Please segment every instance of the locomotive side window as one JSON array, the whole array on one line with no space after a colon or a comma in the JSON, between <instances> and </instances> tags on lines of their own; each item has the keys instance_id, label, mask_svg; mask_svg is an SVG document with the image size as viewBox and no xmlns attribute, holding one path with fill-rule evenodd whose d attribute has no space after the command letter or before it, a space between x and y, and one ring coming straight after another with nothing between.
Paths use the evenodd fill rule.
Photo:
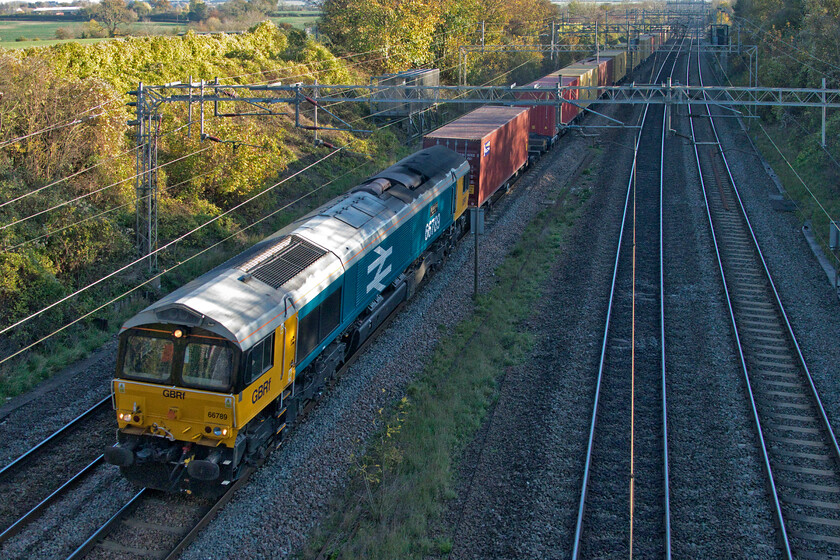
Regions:
<instances>
[{"instance_id":1,"label":"locomotive side window","mask_svg":"<svg viewBox=\"0 0 840 560\"><path fill-rule=\"evenodd\" d=\"M213 344L195 343L190 343L186 345L182 375L183 382L197 388L214 389L225 389L230 386L233 367L233 351L227 347Z\"/></svg>"},{"instance_id":2,"label":"locomotive side window","mask_svg":"<svg viewBox=\"0 0 840 560\"><path fill-rule=\"evenodd\" d=\"M309 354L317 345L319 341L318 336L318 328L320 321L321 306L319 305L299 321L297 337L297 355L299 361Z\"/></svg>"},{"instance_id":3,"label":"locomotive side window","mask_svg":"<svg viewBox=\"0 0 840 560\"><path fill-rule=\"evenodd\" d=\"M127 340L123 369L123 373L134 378L158 381L167 381L171 374L174 346L172 341L162 339L140 336L130 336Z\"/></svg>"},{"instance_id":4,"label":"locomotive side window","mask_svg":"<svg viewBox=\"0 0 840 560\"><path fill-rule=\"evenodd\" d=\"M274 334L271 334L251 349L248 355L245 377L245 381L246 385L252 382L273 366Z\"/></svg>"}]
</instances>

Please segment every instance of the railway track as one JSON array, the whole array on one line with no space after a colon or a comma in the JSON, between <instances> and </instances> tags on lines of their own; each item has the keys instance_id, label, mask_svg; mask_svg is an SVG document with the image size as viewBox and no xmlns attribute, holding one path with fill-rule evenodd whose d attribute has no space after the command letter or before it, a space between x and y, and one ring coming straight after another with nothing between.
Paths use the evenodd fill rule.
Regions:
<instances>
[{"instance_id":1,"label":"railway track","mask_svg":"<svg viewBox=\"0 0 840 560\"><path fill-rule=\"evenodd\" d=\"M701 177L707 211L741 364L767 477L767 484L775 515L780 545L786 558L828 559L840 555L840 449L760 249L733 178L714 123L715 112L707 104L700 118L691 116L691 127L697 165ZM693 74L689 68L688 78L703 85L700 53L696 53L697 66Z\"/></svg>"},{"instance_id":2,"label":"railway track","mask_svg":"<svg viewBox=\"0 0 840 560\"><path fill-rule=\"evenodd\" d=\"M66 559L73 560L88 557L112 557L116 555L131 555L132 557L170 559L176 558L216 516L218 512L248 480L256 468L251 468L219 498L215 500L168 494L158 491L142 489L112 517L107 521Z\"/></svg>"},{"instance_id":3,"label":"railway track","mask_svg":"<svg viewBox=\"0 0 840 560\"><path fill-rule=\"evenodd\" d=\"M641 121L641 131L634 146L635 156L628 187L605 327L582 485L571 557L617 557L635 553L642 557L670 557L670 499L668 490L667 411L665 384L664 323L662 240L662 195L665 119L664 110L646 106ZM672 73L679 57L668 53L655 81L660 81L663 75Z\"/></svg>"},{"instance_id":4,"label":"railway track","mask_svg":"<svg viewBox=\"0 0 840 560\"><path fill-rule=\"evenodd\" d=\"M106 397L70 422L0 470L0 493L3 497L0 508L0 544L11 538L37 517L59 498L86 478L104 461L100 450L105 446L101 428L90 429L110 419L110 397Z\"/></svg>"},{"instance_id":5,"label":"railway track","mask_svg":"<svg viewBox=\"0 0 840 560\"><path fill-rule=\"evenodd\" d=\"M77 560L83 558L111 557L116 554L128 554L136 557L172 560L178 557L181 553L215 517L224 505L229 502L237 490L244 486L252 474L267 460L267 455L259 464L251 467L217 500L162 492L143 488L90 536L66 560ZM404 303L399 305L352 355L328 382L328 388L337 381L389 325L404 307ZM299 415L296 422L302 421L317 403L317 399L308 402ZM271 446L272 451L281 445L285 438Z\"/></svg>"}]
</instances>

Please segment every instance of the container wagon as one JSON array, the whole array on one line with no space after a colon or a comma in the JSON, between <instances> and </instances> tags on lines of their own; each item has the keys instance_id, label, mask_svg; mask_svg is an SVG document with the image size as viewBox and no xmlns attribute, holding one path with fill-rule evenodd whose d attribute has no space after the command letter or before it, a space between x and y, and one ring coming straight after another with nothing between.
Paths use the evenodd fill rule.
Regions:
<instances>
[{"instance_id":1,"label":"container wagon","mask_svg":"<svg viewBox=\"0 0 840 560\"><path fill-rule=\"evenodd\" d=\"M603 88L613 84L611 79L613 68L613 63L612 58L599 55L586 58L577 64L588 65L593 67L597 67L597 84L599 87L597 97L603 96L605 90Z\"/></svg>"},{"instance_id":2,"label":"container wagon","mask_svg":"<svg viewBox=\"0 0 840 560\"><path fill-rule=\"evenodd\" d=\"M612 72L610 77L612 86L618 84L626 77L628 69L628 51L615 49L602 51L600 55L603 58L608 58L612 59Z\"/></svg>"},{"instance_id":3,"label":"container wagon","mask_svg":"<svg viewBox=\"0 0 840 560\"><path fill-rule=\"evenodd\" d=\"M559 74L561 78L561 86L578 87L598 87L598 67L594 65L575 63L560 70ZM577 96L575 110L573 118L584 108L597 98L597 90L576 90ZM564 124L568 123L565 119Z\"/></svg>"},{"instance_id":4,"label":"container wagon","mask_svg":"<svg viewBox=\"0 0 840 560\"><path fill-rule=\"evenodd\" d=\"M507 107L483 106L424 136L424 148L439 145L443 145L466 158L471 168L470 177L469 206L483 206L489 198L526 165L528 159L529 125L529 107Z\"/></svg>"}]
</instances>

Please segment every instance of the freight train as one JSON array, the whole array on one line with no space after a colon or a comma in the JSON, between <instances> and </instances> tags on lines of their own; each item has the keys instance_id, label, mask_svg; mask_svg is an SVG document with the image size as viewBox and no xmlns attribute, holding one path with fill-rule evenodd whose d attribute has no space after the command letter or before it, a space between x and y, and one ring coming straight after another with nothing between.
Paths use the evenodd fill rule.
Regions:
<instances>
[{"instance_id":1,"label":"freight train","mask_svg":"<svg viewBox=\"0 0 840 560\"><path fill-rule=\"evenodd\" d=\"M367 180L143 310L125 323L120 332L117 365L112 388L118 427L117 443L104 451L107 462L119 466L127 478L144 487L211 495L223 492L248 466L258 464L283 438L305 404L317 397L341 365L400 304L410 297L427 274L441 264L466 229L467 206L482 206L527 166L530 136L537 132L554 141L562 125L574 119L555 109L553 120L534 124L550 113L542 107L482 107L427 135L422 149ZM574 76L578 83L613 83L630 62L601 62L626 55L623 51L549 74L545 79L558 80Z\"/></svg>"}]
</instances>

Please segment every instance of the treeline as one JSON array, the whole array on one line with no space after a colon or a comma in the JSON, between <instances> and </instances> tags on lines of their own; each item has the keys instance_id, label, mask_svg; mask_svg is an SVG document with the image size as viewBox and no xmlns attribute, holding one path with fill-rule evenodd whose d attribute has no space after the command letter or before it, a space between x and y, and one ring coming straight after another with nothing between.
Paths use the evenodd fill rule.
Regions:
<instances>
[{"instance_id":1,"label":"treeline","mask_svg":"<svg viewBox=\"0 0 840 560\"><path fill-rule=\"evenodd\" d=\"M363 53L373 68L383 72L391 72L426 65L440 68L444 76L451 78L458 75L458 46L480 44L483 36L484 45L534 44L551 39L546 31L550 21L557 16L557 8L547 0L324 0L320 31L329 37L337 51L343 53ZM513 67L539 64L543 60L541 55L521 53L517 55L472 57L467 68L470 83L481 83L490 76L501 74Z\"/></svg>"},{"instance_id":2,"label":"treeline","mask_svg":"<svg viewBox=\"0 0 840 560\"><path fill-rule=\"evenodd\" d=\"M797 0L782 2L778 0L738 0L734 7L735 19L733 23L739 26L742 34L760 47L759 79L762 84L783 87L819 87L823 76L836 86L840 81L840 0Z\"/></svg>"},{"instance_id":3,"label":"treeline","mask_svg":"<svg viewBox=\"0 0 840 560\"><path fill-rule=\"evenodd\" d=\"M739 0L734 8L733 41L740 29L741 42L758 45L758 82L760 86L820 88L824 78L828 89L840 88L840 0ZM837 268L840 262L829 248L829 221L840 218L840 111L828 109L827 113L824 146L822 142L823 117L821 108L774 107L757 109L763 120L753 128L755 140L782 180L788 193L796 202L798 217L807 224ZM741 83L745 84L748 70L741 66Z\"/></svg>"},{"instance_id":4,"label":"treeline","mask_svg":"<svg viewBox=\"0 0 840 560\"><path fill-rule=\"evenodd\" d=\"M126 93L140 82L156 85L177 81L222 78L222 83L301 82L351 83L364 78L304 34L265 22L245 34L228 35L130 38L92 44L67 43L58 46L0 52L0 314L0 331L135 259L135 129L127 123L134 117ZM311 135L294 127L294 110L283 111L287 116L215 118L212 104L205 104L205 132L221 142L209 142L199 137L198 105L192 107L194 122L188 136L186 104L162 105L158 147L159 233L161 245L193 229L275 183L278 178L326 155L328 148L312 146ZM305 176L198 231L172 250L159 255L162 270L217 241L236 234L235 242L248 243L263 236L291 214L279 215L259 231L237 234L255 220L305 192L343 175L347 168L400 150L392 135L378 134L364 141L342 133L321 133L330 143L349 147L355 155L346 161L336 158ZM136 265L119 276L0 336L0 360L148 278L149 271ZM98 326L109 336L121 319L110 306L65 333L69 338L82 337ZM26 386L17 379L23 372L43 367L30 361L0 364L0 396ZM187 270L163 277L163 290L182 283L226 255L221 248ZM360 116L353 106L332 108L349 121ZM221 105L221 112L248 111L232 102ZM38 347L47 353L57 352L65 343Z\"/></svg>"}]
</instances>

